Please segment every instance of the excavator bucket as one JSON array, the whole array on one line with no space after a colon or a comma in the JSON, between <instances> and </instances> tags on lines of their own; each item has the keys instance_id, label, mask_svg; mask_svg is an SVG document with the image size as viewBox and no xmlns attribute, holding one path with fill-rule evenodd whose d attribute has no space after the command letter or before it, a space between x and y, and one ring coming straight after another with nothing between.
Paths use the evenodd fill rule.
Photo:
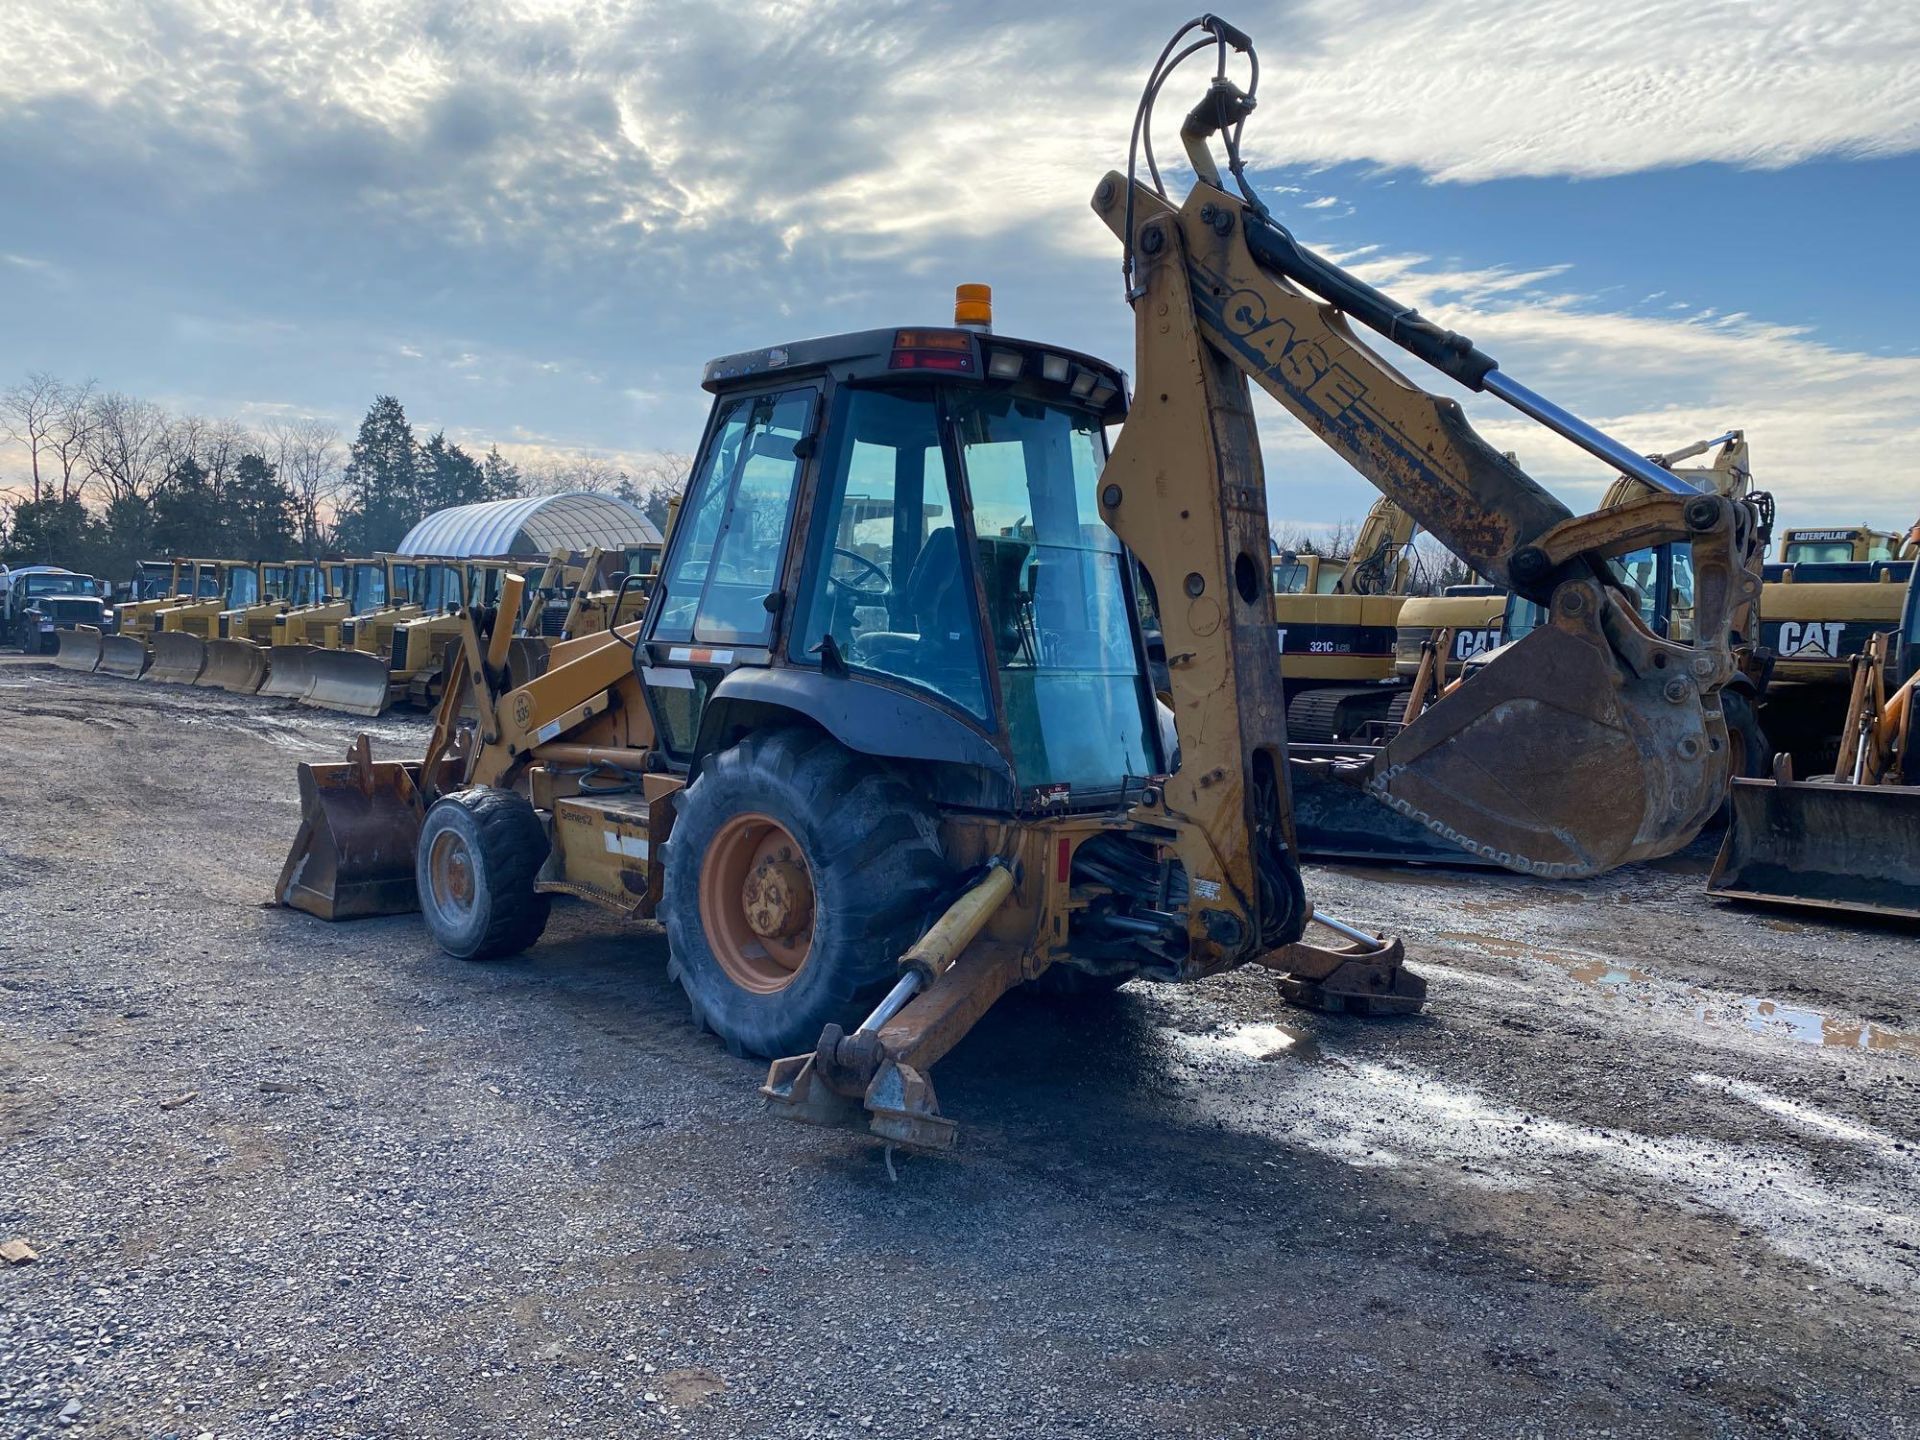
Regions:
<instances>
[{"instance_id":1,"label":"excavator bucket","mask_svg":"<svg viewBox=\"0 0 1920 1440\"><path fill-rule=\"evenodd\" d=\"M322 708L368 717L379 715L388 705L390 669L385 656L361 651L316 649L306 660L313 681L302 703Z\"/></svg>"},{"instance_id":2,"label":"excavator bucket","mask_svg":"<svg viewBox=\"0 0 1920 1440\"><path fill-rule=\"evenodd\" d=\"M141 677L149 662L150 654L145 643L136 636L121 634L101 636L100 657L96 668L98 673L108 674L123 678L134 679Z\"/></svg>"},{"instance_id":3,"label":"excavator bucket","mask_svg":"<svg viewBox=\"0 0 1920 1440\"><path fill-rule=\"evenodd\" d=\"M1371 795L1454 845L1510 869L1556 879L1597 875L1617 865L1670 853L1688 843L1721 804L1728 773L1725 722L1664 653L1623 643L1617 653L1602 627L1620 628L1597 586L1564 588L1556 597L1555 615L1427 710L1371 760L1360 777ZM1636 673L1624 656L1632 652L1648 656L1645 673Z\"/></svg>"},{"instance_id":4,"label":"excavator bucket","mask_svg":"<svg viewBox=\"0 0 1920 1440\"><path fill-rule=\"evenodd\" d=\"M78 626L57 630L58 650L55 657L56 664L61 668L85 672L93 672L100 664L103 636L101 630L93 626Z\"/></svg>"},{"instance_id":5,"label":"excavator bucket","mask_svg":"<svg viewBox=\"0 0 1920 1440\"><path fill-rule=\"evenodd\" d=\"M328 920L406 913L418 909L414 858L425 809L419 790L420 765L400 762L372 762L366 736L358 738L346 763L300 765L297 772L302 814L295 840L276 885L277 902Z\"/></svg>"},{"instance_id":6,"label":"excavator bucket","mask_svg":"<svg viewBox=\"0 0 1920 1440\"><path fill-rule=\"evenodd\" d=\"M1452 843L1413 819L1382 807L1364 791L1337 777L1341 770L1350 770L1370 757L1369 747L1288 743L1288 758L1294 825L1300 854L1309 859L1374 864L1421 863L1468 867L1491 867L1497 862Z\"/></svg>"},{"instance_id":7,"label":"excavator bucket","mask_svg":"<svg viewBox=\"0 0 1920 1440\"><path fill-rule=\"evenodd\" d=\"M152 656L143 678L148 680L171 684L192 685L197 681L206 663L206 641L200 637L186 632L163 632L152 635Z\"/></svg>"},{"instance_id":8,"label":"excavator bucket","mask_svg":"<svg viewBox=\"0 0 1920 1440\"><path fill-rule=\"evenodd\" d=\"M206 642L206 664L195 683L202 687L219 689L238 694L258 693L267 674L268 656L265 648L249 640L230 638L217 638Z\"/></svg>"},{"instance_id":9,"label":"excavator bucket","mask_svg":"<svg viewBox=\"0 0 1920 1440\"><path fill-rule=\"evenodd\" d=\"M1820 908L1871 916L1920 919L1920 787L1739 779L1731 784L1731 821L1706 889L1714 898Z\"/></svg>"},{"instance_id":10,"label":"excavator bucket","mask_svg":"<svg viewBox=\"0 0 1920 1440\"><path fill-rule=\"evenodd\" d=\"M274 644L269 647L267 674L258 692L261 696L299 701L304 700L313 688L314 680L311 657L319 652L316 647L300 644Z\"/></svg>"}]
</instances>

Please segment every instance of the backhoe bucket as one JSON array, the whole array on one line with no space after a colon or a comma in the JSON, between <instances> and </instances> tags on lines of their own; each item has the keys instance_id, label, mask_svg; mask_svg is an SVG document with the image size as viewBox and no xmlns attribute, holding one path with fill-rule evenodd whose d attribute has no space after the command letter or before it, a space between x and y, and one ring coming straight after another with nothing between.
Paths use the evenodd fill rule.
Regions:
<instances>
[{"instance_id":1,"label":"backhoe bucket","mask_svg":"<svg viewBox=\"0 0 1920 1440\"><path fill-rule=\"evenodd\" d=\"M356 650L333 650L317 649L306 660L313 678L311 688L304 698L305 704L340 712L370 717L379 715L388 705L390 670L385 656Z\"/></svg>"},{"instance_id":2,"label":"backhoe bucket","mask_svg":"<svg viewBox=\"0 0 1920 1440\"><path fill-rule=\"evenodd\" d=\"M545 674L551 658L551 643L547 638L534 636L518 636L511 639L508 656L509 689L517 689Z\"/></svg>"},{"instance_id":3,"label":"backhoe bucket","mask_svg":"<svg viewBox=\"0 0 1920 1440\"><path fill-rule=\"evenodd\" d=\"M147 680L170 684L193 685L202 672L206 661L206 641L198 636L183 631L163 632L152 635L152 657L144 676Z\"/></svg>"},{"instance_id":4,"label":"backhoe bucket","mask_svg":"<svg viewBox=\"0 0 1920 1440\"><path fill-rule=\"evenodd\" d=\"M1744 779L1731 782L1731 822L1706 888L1714 898L1829 909L1863 915L1920 919L1920 788Z\"/></svg>"},{"instance_id":5,"label":"backhoe bucket","mask_svg":"<svg viewBox=\"0 0 1920 1440\"><path fill-rule=\"evenodd\" d=\"M313 687L314 677L310 662L312 656L320 652L315 647L302 644L273 644L268 649L268 666L265 679L257 693L263 696L297 701L305 699Z\"/></svg>"},{"instance_id":6,"label":"backhoe bucket","mask_svg":"<svg viewBox=\"0 0 1920 1440\"><path fill-rule=\"evenodd\" d=\"M1337 770L1365 763L1375 752L1372 746L1288 744L1288 754L1294 825L1300 854L1314 860L1380 864L1424 863L1468 867L1491 867L1495 862L1458 846L1406 816L1384 806L1350 782L1338 778Z\"/></svg>"},{"instance_id":7,"label":"backhoe bucket","mask_svg":"<svg viewBox=\"0 0 1920 1440\"><path fill-rule=\"evenodd\" d=\"M362 736L349 762L332 764L300 764L298 771L302 821L276 886L275 899L281 904L330 920L405 913L418 909L414 858L425 809L418 789L419 765L400 762L371 762Z\"/></svg>"},{"instance_id":8,"label":"backhoe bucket","mask_svg":"<svg viewBox=\"0 0 1920 1440\"><path fill-rule=\"evenodd\" d=\"M1722 804L1728 777L1728 739L1716 701L1710 708L1674 656L1629 634L1596 585L1569 585L1555 596L1555 615L1427 710L1383 748L1359 777L1374 797L1454 845L1511 870L1553 878L1591 877L1621 864L1668 854L1688 844ZM1640 654L1645 673L1636 673L1625 656Z\"/></svg>"},{"instance_id":9,"label":"backhoe bucket","mask_svg":"<svg viewBox=\"0 0 1920 1440\"><path fill-rule=\"evenodd\" d=\"M103 635L98 627L84 625L57 630L58 650L55 657L56 664L61 668L84 672L93 672L100 664Z\"/></svg>"},{"instance_id":10,"label":"backhoe bucket","mask_svg":"<svg viewBox=\"0 0 1920 1440\"><path fill-rule=\"evenodd\" d=\"M219 689L238 694L258 693L267 674L268 656L265 648L249 640L229 638L218 638L206 642L206 663L196 683L202 687Z\"/></svg>"},{"instance_id":11,"label":"backhoe bucket","mask_svg":"<svg viewBox=\"0 0 1920 1440\"><path fill-rule=\"evenodd\" d=\"M150 659L148 648L139 637L122 634L106 635L102 634L97 672L130 679L140 678Z\"/></svg>"}]
</instances>

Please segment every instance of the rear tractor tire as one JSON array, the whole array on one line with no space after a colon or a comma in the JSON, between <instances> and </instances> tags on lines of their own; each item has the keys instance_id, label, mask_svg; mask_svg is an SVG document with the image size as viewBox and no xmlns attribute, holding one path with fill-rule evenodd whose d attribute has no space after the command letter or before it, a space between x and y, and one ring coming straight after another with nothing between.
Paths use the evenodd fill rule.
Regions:
<instances>
[{"instance_id":1,"label":"rear tractor tire","mask_svg":"<svg viewBox=\"0 0 1920 1440\"><path fill-rule=\"evenodd\" d=\"M549 916L549 896L534 890L534 881L548 853L549 843L544 827L528 800L513 791L477 786L442 797L427 811L416 854L416 879L421 909L431 936L446 953L462 960L483 961L507 957L522 952L540 938Z\"/></svg>"},{"instance_id":2,"label":"rear tractor tire","mask_svg":"<svg viewBox=\"0 0 1920 1440\"><path fill-rule=\"evenodd\" d=\"M735 1055L775 1057L810 1051L829 1022L853 1028L898 976L897 959L921 934L949 872L939 844L936 814L898 776L817 731L795 728L757 733L710 759L679 801L667 851L661 913L670 945L669 973L687 994L695 1023L713 1031Z\"/></svg>"}]
</instances>

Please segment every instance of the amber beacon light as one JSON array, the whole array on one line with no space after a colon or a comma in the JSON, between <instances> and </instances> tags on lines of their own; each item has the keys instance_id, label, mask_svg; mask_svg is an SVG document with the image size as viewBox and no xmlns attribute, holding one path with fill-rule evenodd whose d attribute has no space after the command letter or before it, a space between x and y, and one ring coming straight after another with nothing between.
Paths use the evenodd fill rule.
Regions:
<instances>
[{"instance_id":1,"label":"amber beacon light","mask_svg":"<svg viewBox=\"0 0 1920 1440\"><path fill-rule=\"evenodd\" d=\"M956 287L954 325L984 331L991 331L992 309L991 288L984 284L961 284Z\"/></svg>"}]
</instances>

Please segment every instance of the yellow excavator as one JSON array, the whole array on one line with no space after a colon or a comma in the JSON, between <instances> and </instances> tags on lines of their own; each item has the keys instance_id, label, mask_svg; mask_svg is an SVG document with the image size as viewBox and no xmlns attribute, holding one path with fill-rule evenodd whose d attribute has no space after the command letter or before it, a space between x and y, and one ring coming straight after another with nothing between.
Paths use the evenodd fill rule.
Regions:
<instances>
[{"instance_id":1,"label":"yellow excavator","mask_svg":"<svg viewBox=\"0 0 1920 1440\"><path fill-rule=\"evenodd\" d=\"M1395 627L1407 598L1412 544L1419 530L1414 520L1388 497L1377 499L1364 520L1347 559L1337 564L1313 554L1281 554L1273 564L1276 587L1273 604L1286 698L1288 736L1297 741L1337 741L1360 735L1370 722L1387 720L1395 691Z\"/></svg>"},{"instance_id":2,"label":"yellow excavator","mask_svg":"<svg viewBox=\"0 0 1920 1440\"><path fill-rule=\"evenodd\" d=\"M418 907L443 950L474 961L514 954L538 940L554 895L582 897L626 918L659 917L694 1016L737 1052L773 1057L763 1095L781 1113L934 1150L953 1143L929 1070L1004 993L1021 983L1084 991L1137 977L1186 982L1250 963L1271 969L1291 1002L1368 1013L1417 1009L1425 990L1399 945L1315 910L1305 897L1289 805L1284 697L1270 601L1266 486L1249 384L1258 384L1472 567L1548 605L1551 618L1350 774L1374 798L1530 874L1590 874L1685 845L1725 798L1727 743L1717 695L1735 673L1727 613L1753 598L1754 505L1701 492L1503 374L1490 356L1298 245L1244 181L1238 139L1254 97L1227 74L1249 38L1210 16L1183 27L1147 80L1132 165L1100 182L1093 207L1119 238L1136 335L1134 399L1115 366L1063 347L996 333L984 287L963 287L952 326L891 326L724 356L705 369L714 409L645 619L555 645L546 673L516 687L505 672L509 627L475 613L422 759L375 762L363 736L345 763L301 766L302 820L276 898L332 918ZM1500 397L1651 488L1648 497L1578 517L1475 435L1457 404L1422 391L1353 336L1351 317L1475 390ZM1611 556L1684 539L1697 573L1692 644L1653 634L1611 573ZM1183 203L1164 194L1150 150L1152 103L1181 59L1217 54L1215 80L1181 131L1198 178ZM1135 586L1141 571L1156 595L1166 658L1156 698ZM1209 149L1218 134L1239 193L1229 192ZM497 613L515 611L524 581L512 576Z\"/></svg>"}]
</instances>

